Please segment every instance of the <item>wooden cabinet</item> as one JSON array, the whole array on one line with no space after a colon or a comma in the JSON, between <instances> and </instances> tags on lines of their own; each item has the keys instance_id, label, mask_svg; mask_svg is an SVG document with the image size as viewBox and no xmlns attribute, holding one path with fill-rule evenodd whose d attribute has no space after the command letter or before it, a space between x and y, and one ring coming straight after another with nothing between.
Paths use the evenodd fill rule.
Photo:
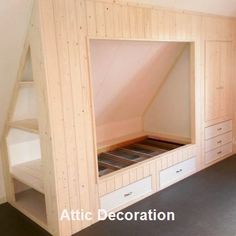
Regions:
<instances>
[{"instance_id":1,"label":"wooden cabinet","mask_svg":"<svg viewBox=\"0 0 236 236\"><path fill-rule=\"evenodd\" d=\"M211 164L215 162L215 161L228 156L232 154L232 120L222 122L215 125L210 126L206 128L205 129L205 164Z\"/></svg>"},{"instance_id":2,"label":"wooden cabinet","mask_svg":"<svg viewBox=\"0 0 236 236\"><path fill-rule=\"evenodd\" d=\"M231 118L232 114L232 85L231 87L232 79L233 64L232 55L232 42L214 41L207 41L205 49L205 121L209 124L213 124L228 118Z\"/></svg>"}]
</instances>

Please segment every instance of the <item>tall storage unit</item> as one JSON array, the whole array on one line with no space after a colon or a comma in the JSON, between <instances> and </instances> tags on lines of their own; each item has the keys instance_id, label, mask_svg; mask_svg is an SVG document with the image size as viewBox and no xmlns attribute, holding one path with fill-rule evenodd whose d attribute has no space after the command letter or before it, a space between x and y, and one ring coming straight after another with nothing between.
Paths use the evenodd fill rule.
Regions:
<instances>
[{"instance_id":1,"label":"tall storage unit","mask_svg":"<svg viewBox=\"0 0 236 236\"><path fill-rule=\"evenodd\" d=\"M232 77L233 73L233 46L232 42L210 41L206 41L205 61L205 90L205 123L212 124L229 119L232 119L233 109L232 105L233 99L232 93L233 79Z\"/></svg>"},{"instance_id":2,"label":"tall storage unit","mask_svg":"<svg viewBox=\"0 0 236 236\"><path fill-rule=\"evenodd\" d=\"M233 70L234 66L233 61L233 41L206 41L205 46L205 160L206 164L212 163L219 159L227 156L232 153L232 140L233 136L232 131L233 109Z\"/></svg>"}]
</instances>

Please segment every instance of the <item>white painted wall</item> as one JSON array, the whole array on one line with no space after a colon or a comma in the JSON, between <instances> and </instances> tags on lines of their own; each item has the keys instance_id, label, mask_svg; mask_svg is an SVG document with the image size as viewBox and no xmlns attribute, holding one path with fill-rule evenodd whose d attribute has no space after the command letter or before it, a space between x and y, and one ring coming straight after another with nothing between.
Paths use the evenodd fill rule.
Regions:
<instances>
[{"instance_id":1,"label":"white painted wall","mask_svg":"<svg viewBox=\"0 0 236 236\"><path fill-rule=\"evenodd\" d=\"M32 5L33 0L8 0L6 1L2 1L0 5L0 34L1 36L0 53L0 103L1 101L0 107L0 134L1 136L7 112L11 96L11 94L15 81L20 58L29 23L31 13Z\"/></svg>"},{"instance_id":2,"label":"white painted wall","mask_svg":"<svg viewBox=\"0 0 236 236\"><path fill-rule=\"evenodd\" d=\"M17 121L27 119L37 119L38 115L36 92L34 86L28 86L26 87L21 87L18 94L18 98L16 104L12 119L13 121Z\"/></svg>"},{"instance_id":3,"label":"white painted wall","mask_svg":"<svg viewBox=\"0 0 236 236\"><path fill-rule=\"evenodd\" d=\"M191 136L190 97L190 46L186 46L184 51L175 65L167 77L165 82L158 93L144 116L144 130L150 132L158 133L185 138L190 138Z\"/></svg>"},{"instance_id":4,"label":"white painted wall","mask_svg":"<svg viewBox=\"0 0 236 236\"><path fill-rule=\"evenodd\" d=\"M161 84L177 58L184 48L185 43L150 42L140 41L108 40L93 40L91 43L91 54L92 76L93 92L94 96L95 118L97 129L97 137L98 143L123 136L141 132L143 127L141 118L147 107L152 100Z\"/></svg>"},{"instance_id":5,"label":"white painted wall","mask_svg":"<svg viewBox=\"0 0 236 236\"><path fill-rule=\"evenodd\" d=\"M7 138L8 151L10 164L11 167L15 165L39 159L41 159L40 139L38 134L31 133L16 129L11 129Z\"/></svg>"}]
</instances>

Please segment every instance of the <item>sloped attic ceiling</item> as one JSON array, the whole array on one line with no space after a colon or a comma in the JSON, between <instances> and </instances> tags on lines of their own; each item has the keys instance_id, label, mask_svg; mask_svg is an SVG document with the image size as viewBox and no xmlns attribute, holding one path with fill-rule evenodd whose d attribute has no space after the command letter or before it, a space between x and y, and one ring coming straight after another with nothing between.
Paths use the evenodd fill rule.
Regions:
<instances>
[{"instance_id":1,"label":"sloped attic ceiling","mask_svg":"<svg viewBox=\"0 0 236 236\"><path fill-rule=\"evenodd\" d=\"M151 42L111 40L92 40L90 44L91 46L91 54L92 76L96 125L101 126L108 123L120 122L138 117L141 117L154 97L167 75L186 45L185 43Z\"/></svg>"}]
</instances>

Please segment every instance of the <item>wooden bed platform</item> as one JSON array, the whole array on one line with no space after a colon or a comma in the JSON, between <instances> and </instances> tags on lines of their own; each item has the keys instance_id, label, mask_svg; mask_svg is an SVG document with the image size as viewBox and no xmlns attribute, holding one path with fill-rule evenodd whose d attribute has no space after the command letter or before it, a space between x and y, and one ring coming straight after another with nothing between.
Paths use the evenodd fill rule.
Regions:
<instances>
[{"instance_id":1,"label":"wooden bed platform","mask_svg":"<svg viewBox=\"0 0 236 236\"><path fill-rule=\"evenodd\" d=\"M173 143L174 142L169 142L147 137L145 139L134 142L131 144L126 145L116 148L115 149L98 154L98 159L99 175L100 177L115 171L131 165L142 161L152 157L157 156L170 150L176 149L177 148L183 146L183 144Z\"/></svg>"}]
</instances>

